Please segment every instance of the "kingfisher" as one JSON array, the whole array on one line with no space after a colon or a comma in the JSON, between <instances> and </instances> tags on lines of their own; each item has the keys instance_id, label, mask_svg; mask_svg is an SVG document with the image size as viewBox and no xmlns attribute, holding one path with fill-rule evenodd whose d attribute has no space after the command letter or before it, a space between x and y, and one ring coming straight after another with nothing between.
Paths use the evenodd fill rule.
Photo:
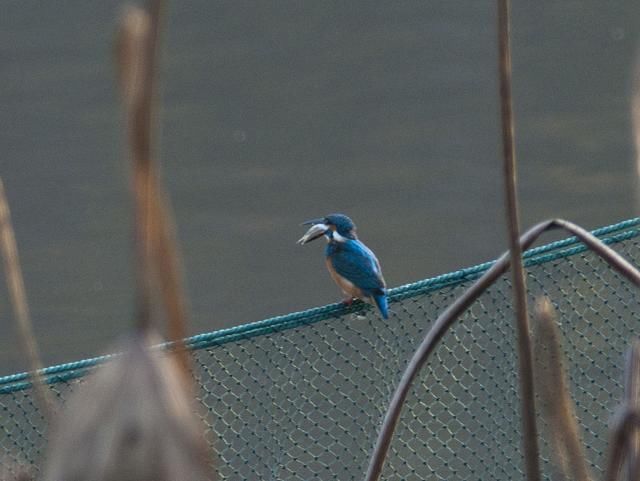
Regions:
<instances>
[{"instance_id":1,"label":"kingfisher","mask_svg":"<svg viewBox=\"0 0 640 481\"><path fill-rule=\"evenodd\" d=\"M388 304L386 294L386 284L382 274L380 264L374 253L363 243L358 239L354 222L347 215L337 213L328 215L323 218L310 220L301 224L311 226L305 234L296 242L303 245L321 237L325 235L327 242L325 253L327 267L331 276L347 297L343 302L349 305L357 298L376 306L384 319L388 319Z\"/></svg>"}]
</instances>

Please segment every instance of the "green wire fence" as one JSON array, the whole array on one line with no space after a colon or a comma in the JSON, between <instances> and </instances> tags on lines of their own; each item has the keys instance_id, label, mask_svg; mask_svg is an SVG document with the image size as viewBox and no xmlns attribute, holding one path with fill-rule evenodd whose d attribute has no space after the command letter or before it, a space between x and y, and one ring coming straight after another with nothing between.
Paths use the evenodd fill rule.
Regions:
<instances>
[{"instance_id":1,"label":"green wire fence","mask_svg":"<svg viewBox=\"0 0 640 481\"><path fill-rule=\"evenodd\" d=\"M388 403L410 356L440 313L493 263L487 263L389 290L393 315L385 322L369 307L357 302L351 308L336 304L192 337L185 341L192 350L201 403L219 480L362 480ZM509 278L507 274L485 292L446 334L412 389L402 413L382 475L384 480L510 480L523 478L518 401L517 356ZM549 296L558 311L571 386L589 461L601 478L608 442L608 421L622 398L623 354L639 327L640 312L635 288L572 237L525 252L530 297ZM26 466L39 473L48 431L25 372L0 378L0 480ZM51 391L62 401L98 365L108 361L109 355L46 368L44 373ZM640 262L640 219L631 219L593 232L635 265ZM553 475L548 447L542 438L543 469L547 478Z\"/></svg>"}]
</instances>

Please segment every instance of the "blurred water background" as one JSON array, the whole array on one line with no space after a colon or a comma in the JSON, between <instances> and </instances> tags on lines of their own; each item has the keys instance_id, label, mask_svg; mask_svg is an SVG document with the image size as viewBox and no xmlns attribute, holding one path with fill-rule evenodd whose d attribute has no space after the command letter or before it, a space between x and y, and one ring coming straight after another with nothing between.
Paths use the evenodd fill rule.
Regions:
<instances>
[{"instance_id":1,"label":"blurred water background","mask_svg":"<svg viewBox=\"0 0 640 481\"><path fill-rule=\"evenodd\" d=\"M162 74L161 150L162 174L173 201L184 260L192 318L191 333L209 331L337 301L341 296L325 271L321 243L300 247L294 244L304 231L299 222L337 211L349 214L358 225L360 237L378 254L389 286L396 286L495 258L507 246L504 222L496 68L495 14L493 1L432 0L393 2L282 1L268 2L194 0L168 3ZM127 156L112 62L112 42L121 1L36 2L8 0L0 8L0 170L9 198L36 331L46 365L101 354L131 323L133 312L131 225ZM640 4L632 0L513 1L513 61L522 226L556 215L593 229L634 215L635 171L629 117L630 84L640 27ZM4 282L0 310L0 375L26 369L27 364L18 349Z\"/></svg>"}]
</instances>

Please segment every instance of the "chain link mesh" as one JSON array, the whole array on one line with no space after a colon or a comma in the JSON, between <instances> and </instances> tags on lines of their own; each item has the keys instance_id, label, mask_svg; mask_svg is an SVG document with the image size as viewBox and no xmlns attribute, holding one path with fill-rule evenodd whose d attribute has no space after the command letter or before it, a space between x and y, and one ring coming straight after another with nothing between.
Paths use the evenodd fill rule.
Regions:
<instances>
[{"instance_id":1,"label":"chain link mesh","mask_svg":"<svg viewBox=\"0 0 640 481\"><path fill-rule=\"evenodd\" d=\"M191 338L207 439L213 447L218 480L362 480L388 402L410 357L439 314L486 269L485 265L392 290L391 318L385 322L371 309L356 305L352 310L331 306ZM408 396L381 478L387 480L510 480L523 478L520 432L516 345L509 278L505 276L484 293L445 335ZM589 462L601 479L607 446L608 421L622 397L623 354L638 329L639 311L635 289L592 253L569 241L546 246L528 255L527 270L530 299L547 294L558 311L567 359L566 365ZM46 440L46 425L23 374L0 378L0 479L13 474L24 465L38 472ZM88 360L48 369L51 390L63 401L99 360ZM636 265L639 257L637 219L600 230L616 250ZM547 478L555 475L541 422L543 466Z\"/></svg>"}]
</instances>

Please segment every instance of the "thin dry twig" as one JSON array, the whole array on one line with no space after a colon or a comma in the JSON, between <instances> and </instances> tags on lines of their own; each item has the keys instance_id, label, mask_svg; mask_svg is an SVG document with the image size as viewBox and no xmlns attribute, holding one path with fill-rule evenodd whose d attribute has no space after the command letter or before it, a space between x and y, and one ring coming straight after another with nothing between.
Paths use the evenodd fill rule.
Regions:
<instances>
[{"instance_id":1,"label":"thin dry twig","mask_svg":"<svg viewBox=\"0 0 640 481\"><path fill-rule=\"evenodd\" d=\"M526 476L529 481L540 481L540 476L538 438L537 433L531 345L526 294L526 283L522 257L522 252L519 242L520 230L518 208L516 162L512 105L510 35L510 0L498 0L498 23L499 69L503 154L503 165L508 233L512 262L512 274L514 305L516 316L518 349L521 418L523 435L522 439L525 463Z\"/></svg>"},{"instance_id":2,"label":"thin dry twig","mask_svg":"<svg viewBox=\"0 0 640 481\"><path fill-rule=\"evenodd\" d=\"M470 305L510 267L510 254L508 250L470 287L441 313L432 326L409 362L388 406L367 470L365 481L375 481L379 479L398 419L410 388L415 378L448 329ZM640 288L640 272L620 255L586 230L566 220L556 219L542 222L532 227L520 237L521 250L527 250L544 231L561 228L576 236L591 250L602 258L614 269L635 285Z\"/></svg>"},{"instance_id":3,"label":"thin dry twig","mask_svg":"<svg viewBox=\"0 0 640 481\"><path fill-rule=\"evenodd\" d=\"M0 247L3 256L8 287L14 314L18 327L18 336L30 367L30 372L36 396L40 402L43 412L47 418L51 417L53 406L53 401L42 374L42 365L36 340L33 330L22 273L19 260L17 246L11 220L10 212L3 183L0 179Z\"/></svg>"},{"instance_id":4,"label":"thin dry twig","mask_svg":"<svg viewBox=\"0 0 640 481\"><path fill-rule=\"evenodd\" d=\"M534 307L534 368L535 388L541 399L541 410L547 422L553 455L566 478L578 481L591 481L593 477L586 464L584 451L576 416L574 404L570 396L569 384L566 377L561 341L561 334L556 323L554 309L548 298L544 297L538 299Z\"/></svg>"}]
</instances>

